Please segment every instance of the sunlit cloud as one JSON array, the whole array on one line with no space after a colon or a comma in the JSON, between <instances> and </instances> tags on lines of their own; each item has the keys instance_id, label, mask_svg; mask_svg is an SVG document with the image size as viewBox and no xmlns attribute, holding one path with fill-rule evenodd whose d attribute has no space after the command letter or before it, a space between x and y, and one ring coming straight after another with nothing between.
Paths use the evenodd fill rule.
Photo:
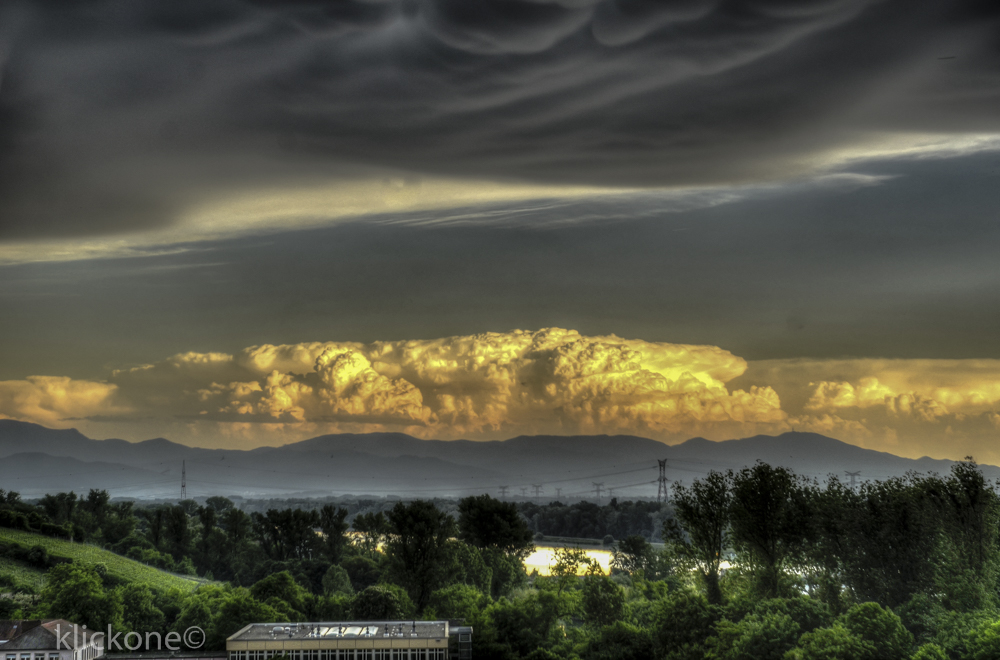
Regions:
<instances>
[{"instance_id":1,"label":"sunlit cloud","mask_svg":"<svg viewBox=\"0 0 1000 660\"><path fill-rule=\"evenodd\" d=\"M788 181L735 185L643 189L534 185L505 182L432 179L397 176L318 185L277 187L212 196L179 213L177 221L167 227L117 236L48 240L11 241L0 244L0 265L169 255L202 248L213 241L314 228L342 222L359 221L427 226L468 225L519 226L541 228L571 224L631 220L817 189L850 190L882 184L894 176L839 172L825 172Z\"/></svg>"},{"instance_id":2,"label":"sunlit cloud","mask_svg":"<svg viewBox=\"0 0 1000 660\"><path fill-rule=\"evenodd\" d=\"M0 381L0 418L10 418L30 421L51 426L63 427L72 422L96 415L119 415L128 413L129 409L117 399L117 386L111 383L72 379L65 377L32 376L24 380Z\"/></svg>"},{"instance_id":3,"label":"sunlit cloud","mask_svg":"<svg viewBox=\"0 0 1000 660\"><path fill-rule=\"evenodd\" d=\"M590 434L595 433L630 433L672 440L696 434L717 438L783 427L784 416L776 393L766 386L732 391L725 384L745 371L746 361L721 348L627 340L615 336L587 337L571 330L553 329L366 344L330 342L250 347L236 354L182 353L162 362L112 372L103 386L128 403L88 411L103 422L116 415L126 422L147 416L204 425L227 424L229 432L255 435L258 441L278 429L288 440L319 432L397 430L425 437L487 439L526 433ZM30 409L19 408L5 414L40 422ZM56 420L51 413L43 418L50 423Z\"/></svg>"},{"instance_id":4,"label":"sunlit cloud","mask_svg":"<svg viewBox=\"0 0 1000 660\"><path fill-rule=\"evenodd\" d=\"M1000 359L950 359L854 359L849 360L779 360L751 363L744 379L750 382L766 382L778 392L789 415L788 423L799 430L811 430L872 447L916 457L923 455L957 457L973 455L981 460L999 461L1000 453L995 446L1000 399Z\"/></svg>"},{"instance_id":5,"label":"sunlit cloud","mask_svg":"<svg viewBox=\"0 0 1000 660\"><path fill-rule=\"evenodd\" d=\"M909 456L962 457L969 454L987 463L1000 461L994 445L1000 426L1000 360L783 360L750 362L719 347L651 342L614 336L586 336L572 330L553 328L415 340L376 342L319 342L251 346L235 353L184 352L155 363L113 371L102 381L36 376L24 380L0 382L1 416L59 427L74 426L92 434L125 435L137 440L159 434L197 445L242 447L281 444L327 433L400 431L424 438L490 440L525 434L632 434L674 443L696 436L717 440L794 430L821 433L863 446Z\"/></svg>"}]
</instances>

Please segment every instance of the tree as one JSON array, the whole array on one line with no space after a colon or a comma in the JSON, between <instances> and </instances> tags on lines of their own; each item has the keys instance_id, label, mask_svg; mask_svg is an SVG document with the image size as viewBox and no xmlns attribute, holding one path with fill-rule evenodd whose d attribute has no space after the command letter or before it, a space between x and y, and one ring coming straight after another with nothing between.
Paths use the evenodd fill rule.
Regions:
<instances>
[{"instance_id":1,"label":"tree","mask_svg":"<svg viewBox=\"0 0 1000 660\"><path fill-rule=\"evenodd\" d=\"M913 636L903 625L899 617L890 610L886 610L876 603L869 602L856 605L838 620L841 625L870 646L872 650L868 655L858 656L858 660L902 660L909 657L914 644Z\"/></svg>"},{"instance_id":2,"label":"tree","mask_svg":"<svg viewBox=\"0 0 1000 660\"><path fill-rule=\"evenodd\" d=\"M447 576L444 582L453 582L471 585L485 592L490 592L492 583L492 570L487 565L480 549L458 540L451 539L446 542L446 564L443 569Z\"/></svg>"},{"instance_id":3,"label":"tree","mask_svg":"<svg viewBox=\"0 0 1000 660\"><path fill-rule=\"evenodd\" d=\"M48 618L62 618L95 630L106 630L109 625L117 627L121 624L122 610L117 592L105 590L100 577L94 567L71 563L59 564L48 571L46 584L42 591L40 608Z\"/></svg>"},{"instance_id":4,"label":"tree","mask_svg":"<svg viewBox=\"0 0 1000 660\"><path fill-rule=\"evenodd\" d=\"M924 493L938 513L937 517L945 544L941 552L942 563L947 567L947 578L938 581L938 589L945 594L948 604L952 609L973 610L995 602L998 569L997 562L998 538L1000 534L1000 499L970 456L964 461L953 464L949 478L931 477L922 482Z\"/></svg>"},{"instance_id":5,"label":"tree","mask_svg":"<svg viewBox=\"0 0 1000 660\"><path fill-rule=\"evenodd\" d=\"M357 544L369 558L374 558L379 549L385 542L389 533L389 524L382 512L357 515L352 522L352 526L357 534Z\"/></svg>"},{"instance_id":6,"label":"tree","mask_svg":"<svg viewBox=\"0 0 1000 660\"><path fill-rule=\"evenodd\" d=\"M584 550L577 548L557 548L553 554L555 560L549 571L551 577L555 579L558 585L557 595L561 595L565 588L575 583L581 572L588 575L594 575L603 574L596 561L587 556Z\"/></svg>"},{"instance_id":7,"label":"tree","mask_svg":"<svg viewBox=\"0 0 1000 660\"><path fill-rule=\"evenodd\" d=\"M235 588L230 591L220 604L211 619L210 632L206 629L206 650L220 650L225 649L225 641L227 637L236 631L251 623L270 621L278 621L283 618L279 612L272 607L256 599L244 588Z\"/></svg>"},{"instance_id":8,"label":"tree","mask_svg":"<svg viewBox=\"0 0 1000 660\"><path fill-rule=\"evenodd\" d=\"M308 612L310 604L310 595L308 591L299 585L288 570L269 575L252 586L249 593L257 600L261 602L268 602L273 598L285 603L296 613L304 615Z\"/></svg>"},{"instance_id":9,"label":"tree","mask_svg":"<svg viewBox=\"0 0 1000 660\"><path fill-rule=\"evenodd\" d=\"M759 461L755 465L739 471L732 477L731 531L733 544L739 550L741 559L750 568L756 579L761 596L772 598L779 594L779 580L785 568L803 558L811 533L810 490L806 481L785 468L772 466Z\"/></svg>"},{"instance_id":10,"label":"tree","mask_svg":"<svg viewBox=\"0 0 1000 660\"><path fill-rule=\"evenodd\" d=\"M418 500L409 504L397 503L387 516L391 533L385 550L389 560L389 570L395 582L405 587L421 612L427 604L430 594L447 581L447 576L443 574L448 559L447 544L449 538L455 533L455 523L451 517L437 509L432 502Z\"/></svg>"},{"instance_id":11,"label":"tree","mask_svg":"<svg viewBox=\"0 0 1000 660\"><path fill-rule=\"evenodd\" d=\"M820 628L802 635L799 640L798 647L785 656L789 660L857 660L861 658L870 657L873 648L844 627L838 624L828 628Z\"/></svg>"},{"instance_id":12,"label":"tree","mask_svg":"<svg viewBox=\"0 0 1000 660\"><path fill-rule=\"evenodd\" d=\"M533 591L527 596L514 602L503 599L496 602L487 609L487 617L493 621L496 632L496 638L513 652L514 657L526 657L534 650L550 645L550 637L559 615L557 603L558 598L554 593L543 591Z\"/></svg>"},{"instance_id":13,"label":"tree","mask_svg":"<svg viewBox=\"0 0 1000 660\"><path fill-rule=\"evenodd\" d=\"M584 612L587 622L594 626L599 627L607 626L623 618L625 607L625 597L624 590L605 576L594 576L585 577L582 593L582 600Z\"/></svg>"},{"instance_id":14,"label":"tree","mask_svg":"<svg viewBox=\"0 0 1000 660\"><path fill-rule=\"evenodd\" d=\"M346 570L340 566L335 565L331 565L325 574L322 580L323 590L324 594L329 595L339 593L351 595L354 593L350 578Z\"/></svg>"},{"instance_id":15,"label":"tree","mask_svg":"<svg viewBox=\"0 0 1000 660\"><path fill-rule=\"evenodd\" d=\"M716 604L722 603L722 594L719 585L719 572L724 553L729 544L730 511L732 500L731 487L732 473L724 474L712 470L703 480L695 480L689 489L675 482L673 486L674 517L665 523L662 536L681 565L698 571L703 579L709 603Z\"/></svg>"},{"instance_id":16,"label":"tree","mask_svg":"<svg viewBox=\"0 0 1000 660\"><path fill-rule=\"evenodd\" d=\"M705 598L688 590L682 590L670 594L659 602L653 616L654 639L658 650L658 657L667 657L678 660L701 660L704 656L704 642L712 633L715 624L720 618L719 608L708 603Z\"/></svg>"},{"instance_id":17,"label":"tree","mask_svg":"<svg viewBox=\"0 0 1000 660\"><path fill-rule=\"evenodd\" d=\"M491 573L490 594L494 599L508 595L515 589L524 585L527 581L524 565L521 559L514 555L508 554L496 548L485 548L480 551L483 561Z\"/></svg>"},{"instance_id":18,"label":"tree","mask_svg":"<svg viewBox=\"0 0 1000 660\"><path fill-rule=\"evenodd\" d=\"M459 516L458 527L460 539L479 548L496 548L506 553L516 556L523 561L534 549L532 532L518 511L516 504L497 500L486 494L463 498L459 503Z\"/></svg>"},{"instance_id":19,"label":"tree","mask_svg":"<svg viewBox=\"0 0 1000 660\"><path fill-rule=\"evenodd\" d=\"M122 624L126 630L143 633L163 630L165 623L165 614L155 605L153 594L147 585L131 582L117 588L118 596L122 606L123 617Z\"/></svg>"},{"instance_id":20,"label":"tree","mask_svg":"<svg viewBox=\"0 0 1000 660\"><path fill-rule=\"evenodd\" d=\"M940 646L932 643L928 643L919 647L910 660L948 660L948 656ZM994 654L990 658L995 658L998 656ZM975 660L980 660L980 658L975 658Z\"/></svg>"},{"instance_id":21,"label":"tree","mask_svg":"<svg viewBox=\"0 0 1000 660\"><path fill-rule=\"evenodd\" d=\"M713 660L781 660L787 652L793 648L801 633L800 627L788 614L774 613L764 614L752 613L736 623L725 619L717 623L715 635L706 641L707 652L705 657Z\"/></svg>"},{"instance_id":22,"label":"tree","mask_svg":"<svg viewBox=\"0 0 1000 660\"><path fill-rule=\"evenodd\" d=\"M863 483L856 494L842 488L828 489L819 500L828 500L818 511L822 526L823 545L836 549L828 555L831 567L840 572L841 580L851 589L858 600L876 602L891 608L905 603L916 593L932 593L934 589L936 566L930 559L937 555L938 543L937 523L928 508L920 478L910 475L904 479L897 478Z\"/></svg>"},{"instance_id":23,"label":"tree","mask_svg":"<svg viewBox=\"0 0 1000 660\"><path fill-rule=\"evenodd\" d=\"M581 656L587 660L647 660L654 657L654 643L650 631L621 621L617 621L601 629L597 635L591 639Z\"/></svg>"},{"instance_id":24,"label":"tree","mask_svg":"<svg viewBox=\"0 0 1000 660\"><path fill-rule=\"evenodd\" d=\"M178 561L189 555L191 547L191 535L188 514L184 506L178 505L165 509L164 514L164 541L168 552Z\"/></svg>"},{"instance_id":25,"label":"tree","mask_svg":"<svg viewBox=\"0 0 1000 660\"><path fill-rule=\"evenodd\" d=\"M655 557L652 545L642 535L632 535L623 539L616 544L612 551L611 567L629 574L633 574L643 570L645 574L655 561Z\"/></svg>"},{"instance_id":26,"label":"tree","mask_svg":"<svg viewBox=\"0 0 1000 660\"><path fill-rule=\"evenodd\" d=\"M381 569L378 563L371 559L365 556L354 556L346 558L341 564L341 567L345 569L348 574L354 590L359 591L378 583L381 577Z\"/></svg>"},{"instance_id":27,"label":"tree","mask_svg":"<svg viewBox=\"0 0 1000 660\"><path fill-rule=\"evenodd\" d=\"M336 508L331 505L324 505L319 512L319 526L323 534L322 543L323 553L327 561L335 564L340 562L347 540L346 533L349 528L346 518L348 514L347 508Z\"/></svg>"},{"instance_id":28,"label":"tree","mask_svg":"<svg viewBox=\"0 0 1000 660\"><path fill-rule=\"evenodd\" d=\"M452 619L459 619L471 621L490 605L489 596L473 586L462 584L453 584L436 591L429 597L427 612L432 612L437 618Z\"/></svg>"},{"instance_id":29,"label":"tree","mask_svg":"<svg viewBox=\"0 0 1000 660\"><path fill-rule=\"evenodd\" d=\"M401 619L404 615L403 604L396 593L384 585L377 585L366 588L356 595L352 603L351 612L353 618L361 621Z\"/></svg>"}]
</instances>

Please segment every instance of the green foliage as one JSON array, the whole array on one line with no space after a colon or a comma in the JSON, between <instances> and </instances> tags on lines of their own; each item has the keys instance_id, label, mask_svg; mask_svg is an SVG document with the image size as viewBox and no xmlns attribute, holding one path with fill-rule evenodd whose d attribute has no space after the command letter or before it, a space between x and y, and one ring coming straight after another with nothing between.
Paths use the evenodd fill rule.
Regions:
<instances>
[{"instance_id":1,"label":"green foliage","mask_svg":"<svg viewBox=\"0 0 1000 660\"><path fill-rule=\"evenodd\" d=\"M1000 499L970 456L965 461L954 464L948 478L933 477L925 479L922 485L925 497L936 511L935 521L941 530L939 549L941 559L934 582L950 609L968 611L996 604L998 568L997 550L1000 533Z\"/></svg>"},{"instance_id":2,"label":"green foliage","mask_svg":"<svg viewBox=\"0 0 1000 660\"><path fill-rule=\"evenodd\" d=\"M928 643L918 648L916 652L911 656L911 660L948 660L948 656L942 648L932 643ZM998 657L994 655L992 658Z\"/></svg>"},{"instance_id":3,"label":"green foliage","mask_svg":"<svg viewBox=\"0 0 1000 660\"><path fill-rule=\"evenodd\" d=\"M382 512L361 514L355 517L352 523L352 527L356 533L355 542L356 546L370 558L374 559L379 548L387 540L389 532L389 523Z\"/></svg>"},{"instance_id":4,"label":"green foliage","mask_svg":"<svg viewBox=\"0 0 1000 660\"><path fill-rule=\"evenodd\" d=\"M828 548L827 563L840 572L843 580L854 592L859 600L878 602L886 606L895 607L907 601L914 593L933 593L936 576L935 557L937 548L935 524L927 509L920 480L912 475L906 479L890 479L878 482L865 482L857 494L833 482L820 498L825 504L819 510L824 541Z\"/></svg>"},{"instance_id":5,"label":"green foliage","mask_svg":"<svg viewBox=\"0 0 1000 660\"><path fill-rule=\"evenodd\" d=\"M654 641L661 656L679 660L701 658L703 654L703 643L713 632L714 624L721 618L718 606L710 605L704 597L686 590L681 590L671 594L659 602L654 617Z\"/></svg>"},{"instance_id":6,"label":"green foliage","mask_svg":"<svg viewBox=\"0 0 1000 660\"><path fill-rule=\"evenodd\" d=\"M804 555L812 533L810 503L812 493L806 481L786 468L774 467L758 461L755 465L739 471L732 478L731 532L733 544L740 553L740 560L754 575L758 592L764 597L774 597L779 595L782 574L785 569L799 564Z\"/></svg>"},{"instance_id":7,"label":"green foliage","mask_svg":"<svg viewBox=\"0 0 1000 660\"><path fill-rule=\"evenodd\" d=\"M122 609L122 625L124 630L142 632L163 630L165 623L165 614L156 606L153 593L147 586L137 583L128 583L117 588L117 596L121 603Z\"/></svg>"},{"instance_id":8,"label":"green foliage","mask_svg":"<svg viewBox=\"0 0 1000 660\"><path fill-rule=\"evenodd\" d=\"M939 621L946 611L944 607L936 600L925 594L916 594L905 603L894 610L900 618L903 624L913 635L917 644L923 644L932 640L939 626Z\"/></svg>"},{"instance_id":9,"label":"green foliage","mask_svg":"<svg viewBox=\"0 0 1000 660\"><path fill-rule=\"evenodd\" d=\"M832 623L833 617L828 606L821 601L805 596L797 596L790 598L780 598L761 601L754 608L753 613L758 616L787 615L796 623L802 633L809 632L815 629L828 626Z\"/></svg>"},{"instance_id":10,"label":"green foliage","mask_svg":"<svg viewBox=\"0 0 1000 660\"><path fill-rule=\"evenodd\" d=\"M288 570L270 575L254 584L249 593L257 600L261 602L267 602L273 598L287 605L298 620L306 618L306 613L310 610L312 597L308 591L298 584Z\"/></svg>"},{"instance_id":11,"label":"green foliage","mask_svg":"<svg viewBox=\"0 0 1000 660\"><path fill-rule=\"evenodd\" d=\"M355 620L401 619L404 615L403 604L397 592L388 588L384 585L377 585L366 588L355 596L351 606L351 615Z\"/></svg>"},{"instance_id":12,"label":"green foliage","mask_svg":"<svg viewBox=\"0 0 1000 660\"><path fill-rule=\"evenodd\" d=\"M863 657L873 660L901 660L908 657L912 651L914 643L913 635L904 627L899 617L890 610L886 610L876 603L869 602L856 605L837 620L845 628L872 647L872 653Z\"/></svg>"},{"instance_id":13,"label":"green foliage","mask_svg":"<svg viewBox=\"0 0 1000 660\"><path fill-rule=\"evenodd\" d=\"M557 596L549 592L535 591L516 601L501 599L488 608L488 616L492 620L496 633L496 638L516 656L524 657L536 649L550 644L559 609Z\"/></svg>"},{"instance_id":14,"label":"green foliage","mask_svg":"<svg viewBox=\"0 0 1000 660\"><path fill-rule=\"evenodd\" d=\"M91 629L104 630L110 625L117 627L121 625L122 609L121 602L116 591L106 591L99 575L93 567L80 564L61 564L49 570L46 584L42 591L38 610L47 618L61 618L86 626Z\"/></svg>"},{"instance_id":15,"label":"green foliage","mask_svg":"<svg viewBox=\"0 0 1000 660\"><path fill-rule=\"evenodd\" d=\"M591 575L603 575L602 571L596 561L587 556L583 549L565 547L556 549L553 554L554 562L550 568L550 575L556 582L558 586L558 591L560 595L564 589L577 583L577 576L582 574Z\"/></svg>"},{"instance_id":16,"label":"green foliage","mask_svg":"<svg viewBox=\"0 0 1000 660\"><path fill-rule=\"evenodd\" d=\"M248 589L217 585L208 585L187 596L173 626L173 631L182 632L190 626L199 626L206 632L205 651L224 650L226 637L248 624L256 622L279 621L283 619L282 614L270 606L255 599Z\"/></svg>"},{"instance_id":17,"label":"green foliage","mask_svg":"<svg viewBox=\"0 0 1000 660\"><path fill-rule=\"evenodd\" d=\"M449 579L445 573L448 561L448 539L456 533L454 520L427 501L417 500L409 504L397 503L387 516L391 532L386 548L392 581L406 588L420 611L426 606L431 593Z\"/></svg>"},{"instance_id":18,"label":"green foliage","mask_svg":"<svg viewBox=\"0 0 1000 660\"><path fill-rule=\"evenodd\" d=\"M797 648L785 655L786 660L858 660L865 658L872 657L873 647L839 624L826 628L819 628L800 637Z\"/></svg>"},{"instance_id":19,"label":"green foliage","mask_svg":"<svg viewBox=\"0 0 1000 660\"><path fill-rule=\"evenodd\" d=\"M731 488L732 476L712 471L704 479L695 481L690 488L675 482L673 486L674 518L665 522L663 530L663 538L681 567L698 571L702 577L709 602L721 605L722 595L719 585L719 572L724 553L728 547L732 498Z\"/></svg>"},{"instance_id":20,"label":"green foliage","mask_svg":"<svg viewBox=\"0 0 1000 660\"><path fill-rule=\"evenodd\" d=\"M353 556L346 559L341 563L341 567L346 571L349 577L353 588L356 592L361 591L370 586L377 584L380 580L382 571L378 563L369 557L359 556Z\"/></svg>"},{"instance_id":21,"label":"green foliage","mask_svg":"<svg viewBox=\"0 0 1000 660\"><path fill-rule=\"evenodd\" d=\"M586 660L648 660L654 656L654 643L650 631L619 621L601 628L598 634L590 640L580 656Z\"/></svg>"},{"instance_id":22,"label":"green foliage","mask_svg":"<svg viewBox=\"0 0 1000 660\"><path fill-rule=\"evenodd\" d=\"M447 619L463 619L469 622L473 621L478 615L488 607L491 601L488 595L473 586L462 584L454 584L433 592L429 600L427 609L424 614L429 618L433 617Z\"/></svg>"},{"instance_id":23,"label":"green foliage","mask_svg":"<svg viewBox=\"0 0 1000 660\"><path fill-rule=\"evenodd\" d=\"M513 503L503 502L485 494L463 498L459 503L458 533L460 539L479 548L495 548L524 560L533 550L533 534Z\"/></svg>"},{"instance_id":24,"label":"green foliage","mask_svg":"<svg viewBox=\"0 0 1000 660\"><path fill-rule=\"evenodd\" d=\"M330 505L325 505L320 510L318 516L319 526L322 532L321 549L326 560L332 563L337 563L341 560L347 541L346 533L349 528L346 518L349 512L343 508L336 508Z\"/></svg>"},{"instance_id":25,"label":"green foliage","mask_svg":"<svg viewBox=\"0 0 1000 660\"><path fill-rule=\"evenodd\" d=\"M491 573L490 594L494 599L508 595L514 590L526 584L527 578L522 560L497 548L486 548L479 551L485 565Z\"/></svg>"},{"instance_id":26,"label":"green foliage","mask_svg":"<svg viewBox=\"0 0 1000 660\"><path fill-rule=\"evenodd\" d=\"M993 623L1000 617L1000 613L989 610L970 612L943 612L936 618L934 633L931 642L943 648L950 658L967 658L971 656L969 646L979 630Z\"/></svg>"},{"instance_id":27,"label":"green foliage","mask_svg":"<svg viewBox=\"0 0 1000 660\"><path fill-rule=\"evenodd\" d=\"M974 660L994 660L1000 657L1000 621L984 624L976 630L968 644L968 655Z\"/></svg>"},{"instance_id":28,"label":"green foliage","mask_svg":"<svg viewBox=\"0 0 1000 660\"><path fill-rule=\"evenodd\" d=\"M322 580L323 590L324 594L331 595L338 593L353 595L354 591L348 572L340 566L335 565L331 565L325 574Z\"/></svg>"},{"instance_id":29,"label":"green foliage","mask_svg":"<svg viewBox=\"0 0 1000 660\"><path fill-rule=\"evenodd\" d=\"M351 610L354 597L343 593L333 593L335 594L318 599L316 606L316 618L325 621L346 621L352 619Z\"/></svg>"},{"instance_id":30,"label":"green foliage","mask_svg":"<svg viewBox=\"0 0 1000 660\"><path fill-rule=\"evenodd\" d=\"M716 625L715 635L706 640L706 658L713 660L780 660L786 652L793 648L801 633L801 628L788 614L774 612L765 614L752 614L735 623L726 619L719 621Z\"/></svg>"},{"instance_id":31,"label":"green foliage","mask_svg":"<svg viewBox=\"0 0 1000 660\"><path fill-rule=\"evenodd\" d=\"M598 627L608 626L619 621L624 617L625 609L625 594L623 589L608 578L603 576L594 575L585 578L582 593L582 601L585 618L589 624Z\"/></svg>"},{"instance_id":32,"label":"green foliage","mask_svg":"<svg viewBox=\"0 0 1000 660\"><path fill-rule=\"evenodd\" d=\"M446 563L442 570L444 574L441 584L453 582L471 585L483 591L490 591L492 583L492 570L486 563L480 549L457 540L450 540L445 543Z\"/></svg>"},{"instance_id":33,"label":"green foliage","mask_svg":"<svg viewBox=\"0 0 1000 660\"><path fill-rule=\"evenodd\" d=\"M632 535L618 542L612 551L611 568L631 575L640 571L647 573L655 562L655 555L652 545L643 537L639 535Z\"/></svg>"},{"instance_id":34,"label":"green foliage","mask_svg":"<svg viewBox=\"0 0 1000 660\"><path fill-rule=\"evenodd\" d=\"M121 582L140 582L157 591L166 591L172 588L190 591L202 584L203 580L188 579L172 575L97 547L10 529L0 529L0 541L12 542L23 547L38 545L44 548L50 556L55 555L67 557L80 564L91 565L102 563L106 565L109 575Z\"/></svg>"}]
</instances>

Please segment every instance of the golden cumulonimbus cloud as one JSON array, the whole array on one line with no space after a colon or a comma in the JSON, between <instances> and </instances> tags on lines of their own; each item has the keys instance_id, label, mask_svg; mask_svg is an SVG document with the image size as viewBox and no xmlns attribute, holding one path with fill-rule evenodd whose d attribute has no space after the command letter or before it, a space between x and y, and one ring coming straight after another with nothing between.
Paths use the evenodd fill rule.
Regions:
<instances>
[{"instance_id":1,"label":"golden cumulonimbus cloud","mask_svg":"<svg viewBox=\"0 0 1000 660\"><path fill-rule=\"evenodd\" d=\"M572 330L550 329L373 343L329 342L252 346L232 355L217 353L183 353L153 364L113 372L104 383L87 383L107 389L107 400L50 407L51 414L41 417L36 406L29 409L10 402L0 412L8 416L51 423L60 410L74 408L74 416L170 417L200 423L306 434L316 432L398 430L425 437L450 438L491 438L523 433L630 433L665 439L698 434L720 437L782 425L786 416L774 391L767 386L730 391L725 384L745 371L746 361L719 347L648 342L611 336L589 337Z\"/></svg>"},{"instance_id":2,"label":"golden cumulonimbus cloud","mask_svg":"<svg viewBox=\"0 0 1000 660\"><path fill-rule=\"evenodd\" d=\"M856 444L910 456L975 456L981 460L998 460L991 448L1000 426L1000 360L780 360L749 362L720 347L651 342L614 336L585 336L574 330L551 328L420 340L309 343L251 346L235 353L181 353L156 363L111 372L102 380L76 380L50 375L0 382L0 416L59 427L74 426L99 435L129 433L137 439L161 435L196 444L239 446L285 443L325 433L399 431L426 438L500 439L520 434L634 434L670 442L701 436L715 440L796 430L823 433Z\"/></svg>"}]
</instances>

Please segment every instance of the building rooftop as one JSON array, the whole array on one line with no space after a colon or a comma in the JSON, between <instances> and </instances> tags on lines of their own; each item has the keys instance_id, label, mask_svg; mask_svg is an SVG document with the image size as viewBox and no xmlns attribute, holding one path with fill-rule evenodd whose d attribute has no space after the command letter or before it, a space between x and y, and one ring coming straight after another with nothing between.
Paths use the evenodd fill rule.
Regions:
<instances>
[{"instance_id":1,"label":"building rooftop","mask_svg":"<svg viewBox=\"0 0 1000 660\"><path fill-rule=\"evenodd\" d=\"M227 641L307 640L368 639L378 638L441 639L448 636L448 623L444 621L403 621L363 621L308 623L259 623L251 624L229 637Z\"/></svg>"},{"instance_id":2,"label":"building rooftop","mask_svg":"<svg viewBox=\"0 0 1000 660\"><path fill-rule=\"evenodd\" d=\"M62 619L51 619L48 620L0 621L0 631L12 635L7 642L0 644L0 648L4 651L25 650L57 650L58 639L63 638L63 648L83 648L83 631L72 622ZM78 631L76 638L71 631ZM71 633L67 638L66 633Z\"/></svg>"}]
</instances>

